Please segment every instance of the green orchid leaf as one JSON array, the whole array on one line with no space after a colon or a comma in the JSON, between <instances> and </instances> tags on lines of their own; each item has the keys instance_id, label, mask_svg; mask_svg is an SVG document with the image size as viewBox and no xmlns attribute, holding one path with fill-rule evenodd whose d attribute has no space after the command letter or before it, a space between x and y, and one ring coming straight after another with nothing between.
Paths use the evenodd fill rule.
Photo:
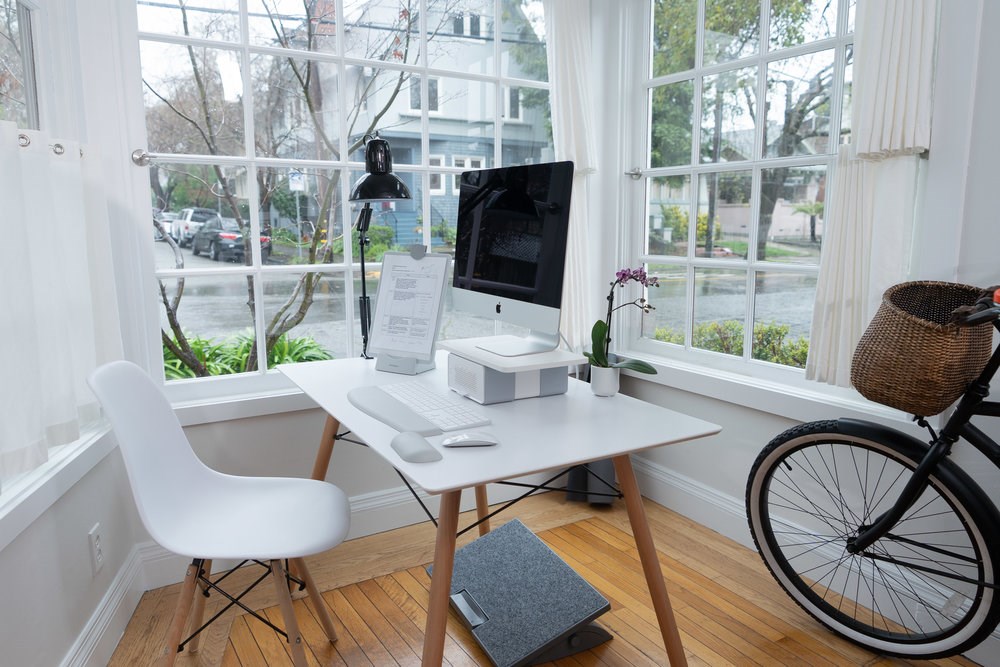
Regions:
<instances>
[{"instance_id":1,"label":"green orchid leaf","mask_svg":"<svg viewBox=\"0 0 1000 667\"><path fill-rule=\"evenodd\" d=\"M634 359L627 359L613 364L610 366L617 368L621 368L649 374L656 374L657 372L655 368L646 362Z\"/></svg>"},{"instance_id":2,"label":"green orchid leaf","mask_svg":"<svg viewBox=\"0 0 1000 667\"><path fill-rule=\"evenodd\" d=\"M606 323L602 320L595 321L592 331L592 352L588 357L592 365L600 367L608 367L609 365L605 349L605 343L607 338L608 328Z\"/></svg>"}]
</instances>

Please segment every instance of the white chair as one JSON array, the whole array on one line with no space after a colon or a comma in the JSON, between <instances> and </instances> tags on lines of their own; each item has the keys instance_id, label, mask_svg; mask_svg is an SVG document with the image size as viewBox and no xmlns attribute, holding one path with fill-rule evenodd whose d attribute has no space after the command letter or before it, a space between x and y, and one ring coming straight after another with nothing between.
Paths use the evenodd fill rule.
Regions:
<instances>
[{"instance_id":1,"label":"white chair","mask_svg":"<svg viewBox=\"0 0 1000 667\"><path fill-rule=\"evenodd\" d=\"M328 550L342 542L349 529L350 507L344 492L328 482L300 478L244 477L222 474L204 465L194 453L168 401L157 386L136 365L119 360L96 369L88 379L117 436L140 518L153 539L165 549L193 559L187 570L163 654L165 664L171 665L184 644L191 642L191 650L197 650L197 634L209 624L201 625L205 598L210 590L220 590L210 579L212 559L253 560L271 571L285 626L285 632L254 614L287 638L296 667L305 667L306 659L289 592L290 576L281 560L288 560L306 589L329 641L337 641L330 614L303 561L303 557ZM193 634L181 644L181 636L189 616L193 616ZM191 614L196 585L202 589ZM233 603L252 613L239 599Z\"/></svg>"}]
</instances>

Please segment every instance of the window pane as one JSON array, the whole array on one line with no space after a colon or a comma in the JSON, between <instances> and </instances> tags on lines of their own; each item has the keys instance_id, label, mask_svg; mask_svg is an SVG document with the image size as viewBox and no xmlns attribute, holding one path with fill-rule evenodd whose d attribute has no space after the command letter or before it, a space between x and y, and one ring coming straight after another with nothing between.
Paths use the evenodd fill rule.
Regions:
<instances>
[{"instance_id":1,"label":"window pane","mask_svg":"<svg viewBox=\"0 0 1000 667\"><path fill-rule=\"evenodd\" d=\"M653 0L651 71L654 77L685 71L694 67L696 46L697 0Z\"/></svg>"},{"instance_id":2,"label":"window pane","mask_svg":"<svg viewBox=\"0 0 1000 667\"><path fill-rule=\"evenodd\" d=\"M761 195L759 233L757 251L759 260L818 266L823 228L823 214L825 195L826 165L818 165L808 167L764 169L761 174Z\"/></svg>"},{"instance_id":3,"label":"window pane","mask_svg":"<svg viewBox=\"0 0 1000 667\"><path fill-rule=\"evenodd\" d=\"M244 155L243 91L238 52L194 46L189 47L151 42L143 42L140 49L149 150L155 152L219 155Z\"/></svg>"},{"instance_id":4,"label":"window pane","mask_svg":"<svg viewBox=\"0 0 1000 667\"><path fill-rule=\"evenodd\" d=\"M759 0L706 0L705 17L704 61L706 65L734 60L757 53L759 47L760 5Z\"/></svg>"},{"instance_id":5,"label":"window pane","mask_svg":"<svg viewBox=\"0 0 1000 667\"><path fill-rule=\"evenodd\" d=\"M164 366L167 380L232 374L252 371L257 368L257 359L252 353L254 342L252 309L247 305L248 294L252 294L253 277L241 275L215 275L183 278L160 278L159 283L163 296L161 300L161 329L171 341L171 345L164 345ZM192 359L184 360L176 354L177 342L182 336L190 347Z\"/></svg>"},{"instance_id":6,"label":"window pane","mask_svg":"<svg viewBox=\"0 0 1000 667\"><path fill-rule=\"evenodd\" d=\"M33 63L34 57L30 26L30 15L28 9L19 3L8 1L0 5L0 75L0 119L14 122L19 128L30 129L38 129L38 116Z\"/></svg>"},{"instance_id":7,"label":"window pane","mask_svg":"<svg viewBox=\"0 0 1000 667\"><path fill-rule=\"evenodd\" d=\"M335 2L303 2L299 0L248 0L248 19L250 44L262 46L276 46L314 52L335 52L337 48L337 30Z\"/></svg>"},{"instance_id":8,"label":"window pane","mask_svg":"<svg viewBox=\"0 0 1000 667\"><path fill-rule=\"evenodd\" d=\"M646 299L654 307L649 314L642 315L642 336L660 341L681 345L685 344L685 325L687 314L687 275L685 267L681 265L668 265L651 263L646 267L649 276L658 278L659 287L647 289Z\"/></svg>"},{"instance_id":9,"label":"window pane","mask_svg":"<svg viewBox=\"0 0 1000 667\"><path fill-rule=\"evenodd\" d=\"M548 81L546 42L543 3L539 0L502 0L501 5L502 23L501 46L501 73L505 76L540 81Z\"/></svg>"},{"instance_id":10,"label":"window pane","mask_svg":"<svg viewBox=\"0 0 1000 667\"><path fill-rule=\"evenodd\" d=\"M268 274L264 280L264 313L270 334L283 336L285 340L275 344L269 352L269 366L279 363L294 363L324 358L344 358L347 354L347 305L345 295L344 273L313 273L299 274ZM308 309L302 308L303 299L310 299Z\"/></svg>"},{"instance_id":11,"label":"window pane","mask_svg":"<svg viewBox=\"0 0 1000 667\"><path fill-rule=\"evenodd\" d=\"M179 246L176 250L167 242L156 244L156 269L188 268L210 266L206 253L199 251L196 255L192 246L195 235L206 221L213 218L233 218L244 230L249 228L248 186L245 168L232 166L179 164L152 164L149 171L153 207L169 218L162 221L163 229Z\"/></svg>"},{"instance_id":12,"label":"window pane","mask_svg":"<svg viewBox=\"0 0 1000 667\"><path fill-rule=\"evenodd\" d=\"M802 2L802 0L772 0L770 20L770 46L772 50L794 46L830 37L836 35L837 18L836 13L837 2L820 1L816 2Z\"/></svg>"},{"instance_id":13,"label":"window pane","mask_svg":"<svg viewBox=\"0 0 1000 667\"><path fill-rule=\"evenodd\" d=\"M805 367L815 294L816 277L812 275L788 274L773 272L760 272L756 274L753 339L751 356L755 359L800 368Z\"/></svg>"},{"instance_id":14,"label":"window pane","mask_svg":"<svg viewBox=\"0 0 1000 667\"><path fill-rule=\"evenodd\" d=\"M546 89L521 88L521 119L505 121L502 126L502 166L507 166L550 161L554 158L549 93Z\"/></svg>"},{"instance_id":15,"label":"window pane","mask_svg":"<svg viewBox=\"0 0 1000 667\"><path fill-rule=\"evenodd\" d=\"M846 51L846 61L844 79L843 98L841 116L841 133L839 143L850 143L851 129L852 97L853 89L852 85L853 73L853 58L854 52L853 45L848 45Z\"/></svg>"},{"instance_id":16,"label":"window pane","mask_svg":"<svg viewBox=\"0 0 1000 667\"><path fill-rule=\"evenodd\" d=\"M257 171L258 187L260 194L259 216L262 229L271 236L270 264L311 264L343 261L343 248L341 237L344 231L342 218L341 193L341 170L331 170L276 168L262 168Z\"/></svg>"},{"instance_id":17,"label":"window pane","mask_svg":"<svg viewBox=\"0 0 1000 667\"><path fill-rule=\"evenodd\" d=\"M654 168L689 164L691 160L693 125L693 98L694 86L693 79L654 88L651 92L650 166Z\"/></svg>"},{"instance_id":18,"label":"window pane","mask_svg":"<svg viewBox=\"0 0 1000 667\"><path fill-rule=\"evenodd\" d=\"M699 182L699 202L697 222L697 240L696 257L731 259L746 257L751 219L750 199L752 184L752 175L750 171L703 174Z\"/></svg>"},{"instance_id":19,"label":"window pane","mask_svg":"<svg viewBox=\"0 0 1000 667\"><path fill-rule=\"evenodd\" d=\"M428 50L429 66L433 68L441 68L481 74L493 74L495 67L494 39L492 28L494 24L492 0L453 0L447 3L430 3ZM442 14L440 10L449 10Z\"/></svg>"},{"instance_id":20,"label":"window pane","mask_svg":"<svg viewBox=\"0 0 1000 667\"><path fill-rule=\"evenodd\" d=\"M399 63L417 63L419 56L419 45L418 4L416 0L345 0L344 9L350 29L345 34L344 51L348 57Z\"/></svg>"},{"instance_id":21,"label":"window pane","mask_svg":"<svg viewBox=\"0 0 1000 667\"><path fill-rule=\"evenodd\" d=\"M692 347L735 356L743 356L744 338L744 322L746 318L746 272L740 270L696 268L694 290L694 326L692 334Z\"/></svg>"},{"instance_id":22,"label":"window pane","mask_svg":"<svg viewBox=\"0 0 1000 667\"><path fill-rule=\"evenodd\" d=\"M138 24L140 31L227 41L239 41L238 0L200 0L196 3L179 2L175 3L158 2L139 0L137 4Z\"/></svg>"},{"instance_id":23,"label":"window pane","mask_svg":"<svg viewBox=\"0 0 1000 667\"><path fill-rule=\"evenodd\" d=\"M336 65L324 62L260 55L254 57L251 65L254 106L255 150L259 156L271 157L334 160L340 155L340 147L338 143L340 114L337 88Z\"/></svg>"},{"instance_id":24,"label":"window pane","mask_svg":"<svg viewBox=\"0 0 1000 667\"><path fill-rule=\"evenodd\" d=\"M830 151L829 135L830 129L829 104L833 78L834 53L832 49L768 64L767 70L767 123L765 127L765 157L778 157L805 154L825 153Z\"/></svg>"},{"instance_id":25,"label":"window pane","mask_svg":"<svg viewBox=\"0 0 1000 667\"><path fill-rule=\"evenodd\" d=\"M647 249L648 254L672 256L686 256L688 247L691 203L692 203L691 178L688 174L683 176L659 177L648 179L647 212L648 224Z\"/></svg>"},{"instance_id":26,"label":"window pane","mask_svg":"<svg viewBox=\"0 0 1000 667\"><path fill-rule=\"evenodd\" d=\"M703 87L701 133L701 162L717 163L751 159L753 155L754 132L756 111L755 92L757 67L722 72L713 76L705 77Z\"/></svg>"}]
</instances>

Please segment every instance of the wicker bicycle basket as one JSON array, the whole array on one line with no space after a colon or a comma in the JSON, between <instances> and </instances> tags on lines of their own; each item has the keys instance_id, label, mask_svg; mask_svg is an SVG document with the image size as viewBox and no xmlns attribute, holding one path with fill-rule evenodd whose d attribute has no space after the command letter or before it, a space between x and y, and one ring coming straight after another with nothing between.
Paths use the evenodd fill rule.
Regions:
<instances>
[{"instance_id":1,"label":"wicker bicycle basket","mask_svg":"<svg viewBox=\"0 0 1000 667\"><path fill-rule=\"evenodd\" d=\"M951 283L925 281L898 284L885 291L880 307L855 349L851 370L851 382L861 394L871 400L915 415L930 416L938 414L957 400L969 384L983 369L991 353L993 326L960 327L949 323L952 311L959 306L972 305L983 292L977 287Z\"/></svg>"}]
</instances>

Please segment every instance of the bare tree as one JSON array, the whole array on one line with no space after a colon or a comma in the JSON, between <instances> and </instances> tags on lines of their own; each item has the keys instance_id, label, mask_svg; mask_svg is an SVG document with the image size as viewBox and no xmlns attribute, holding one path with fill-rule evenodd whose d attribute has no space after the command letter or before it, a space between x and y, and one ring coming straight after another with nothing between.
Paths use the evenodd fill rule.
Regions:
<instances>
[{"instance_id":1,"label":"bare tree","mask_svg":"<svg viewBox=\"0 0 1000 667\"><path fill-rule=\"evenodd\" d=\"M312 160L339 160L362 147L366 137L383 125L389 111L410 78L409 71L372 67L370 75L356 77L351 97L356 105L346 111L348 144L340 147L337 132L328 132L326 89L322 82L323 64L305 56L264 56L253 62L255 150L265 156L295 155L307 136ZM148 125L169 136L159 137L165 146L178 141L201 147L207 155L232 155L234 146L242 141L242 106L224 102L218 68L208 48L185 46L191 74L183 81L157 85L146 80L146 88L159 103L148 111ZM323 0L305 0L303 19L291 26L281 17L273 0L262 2L271 27L275 46L313 53L330 49L324 42L335 39L333 3ZM391 25L368 31L367 58L378 61L412 63L417 55L417 0L405 0ZM305 271L265 325L263 349L267 355L281 337L303 322L324 275L318 272ZM333 169L329 178L318 178L315 199L317 213L316 232L310 237L306 262L311 265L328 262L332 256L332 216L338 210L341 172ZM169 326L160 332L163 344L197 376L209 375L184 333L178 314L185 282L179 278L172 294L160 280L160 295ZM252 238L231 181L218 164L211 167L215 185L201 178L243 230L246 262L250 263ZM270 228L270 203L275 193L288 188L287 175L280 169L258 169L255 175L262 229ZM437 36L456 3L440 1L431 15L440 17L438 25L429 27L429 40ZM169 190L161 185L159 171L151 171L151 187L156 196L169 201ZM254 278L247 276L247 305L252 322L255 316ZM255 339L245 371L257 369L260 340ZM179 0L184 35L191 36L186 4ZM377 99L385 100L378 109L363 114L363 103ZM292 117L283 112L292 100L303 110ZM184 176L197 178L188 169ZM183 261L175 248L180 268Z\"/></svg>"}]
</instances>

